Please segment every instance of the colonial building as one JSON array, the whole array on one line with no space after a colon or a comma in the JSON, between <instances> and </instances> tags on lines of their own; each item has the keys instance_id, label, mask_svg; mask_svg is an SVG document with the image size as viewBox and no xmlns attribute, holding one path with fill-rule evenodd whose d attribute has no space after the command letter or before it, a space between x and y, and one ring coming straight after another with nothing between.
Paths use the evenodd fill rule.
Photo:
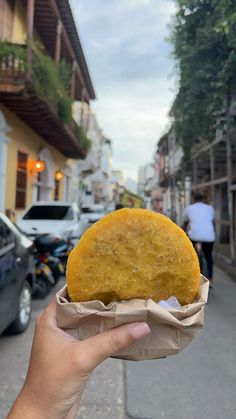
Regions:
<instances>
[{"instance_id":1,"label":"colonial building","mask_svg":"<svg viewBox=\"0 0 236 419\"><path fill-rule=\"evenodd\" d=\"M189 181L189 177L184 175L182 171L182 166L183 150L176 141L174 130L171 130L163 136L162 136L157 145L157 154L159 157L159 177L158 181L159 185L162 189L163 207L163 213L181 225L183 221L182 216L185 206L190 204L191 193Z\"/></svg>"},{"instance_id":2,"label":"colonial building","mask_svg":"<svg viewBox=\"0 0 236 419\"><path fill-rule=\"evenodd\" d=\"M111 183L111 195L112 199L111 208L112 210L112 205L114 210L115 206L121 204L121 196L123 193L125 189L124 186L124 176L122 171L118 170L112 170L111 180L110 185Z\"/></svg>"},{"instance_id":3,"label":"colonial building","mask_svg":"<svg viewBox=\"0 0 236 419\"><path fill-rule=\"evenodd\" d=\"M215 210L216 242L214 249L214 253L215 261L217 261L229 271L235 274L236 254L236 132L234 128L227 130L226 125L223 129L217 130L215 139L211 142L201 140L195 141L190 153L191 157L186 165L182 164L183 151L171 131L162 137L159 141L157 147L157 152L159 156L159 185L162 189L163 193L163 208L164 212L180 225L182 224L182 216L185 206L191 204L191 197L194 192L199 192L203 194L205 202L212 204Z\"/></svg>"},{"instance_id":4,"label":"colonial building","mask_svg":"<svg viewBox=\"0 0 236 419\"><path fill-rule=\"evenodd\" d=\"M90 100L96 97L68 0L1 0L0 9L0 210L11 213L20 211L36 200L47 200L58 199L71 200L73 196L73 159L84 159L89 148L89 142L86 137L86 127L77 124L72 115L72 103L79 100L82 109L88 109Z\"/></svg>"},{"instance_id":5,"label":"colonial building","mask_svg":"<svg viewBox=\"0 0 236 419\"><path fill-rule=\"evenodd\" d=\"M77 188L77 200L80 206L90 208L95 204L101 203L106 206L107 202L105 195L104 188L106 188L107 177L102 168L103 151L106 140L99 125L95 115L87 109L82 109L80 103L75 103L74 110L74 116L76 121L84 126L86 130L88 138L91 140L91 146L87 154L86 159L76 162L77 170L77 179L79 180L79 184Z\"/></svg>"},{"instance_id":6,"label":"colonial building","mask_svg":"<svg viewBox=\"0 0 236 419\"><path fill-rule=\"evenodd\" d=\"M152 163L148 163L143 166L139 166L138 173L138 189L137 187L138 194L143 200L143 206L148 209L152 209L157 212L162 212L162 192L158 184L159 174L157 168L157 162L156 160ZM156 159L156 156L153 157Z\"/></svg>"},{"instance_id":7,"label":"colonial building","mask_svg":"<svg viewBox=\"0 0 236 419\"><path fill-rule=\"evenodd\" d=\"M212 143L200 141L194 145L192 152L192 190L201 192L209 202L211 202L215 209L215 214L216 234L217 240L215 248L215 257L223 264L225 263L228 267L231 265L236 265L236 130L232 129L227 132L218 133L218 134Z\"/></svg>"}]
</instances>

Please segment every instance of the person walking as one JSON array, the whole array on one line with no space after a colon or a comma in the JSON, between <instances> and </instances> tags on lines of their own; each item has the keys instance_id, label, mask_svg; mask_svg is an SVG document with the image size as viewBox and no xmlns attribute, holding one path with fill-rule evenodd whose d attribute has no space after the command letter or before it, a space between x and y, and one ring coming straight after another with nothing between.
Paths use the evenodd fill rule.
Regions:
<instances>
[{"instance_id":1,"label":"person walking","mask_svg":"<svg viewBox=\"0 0 236 419\"><path fill-rule=\"evenodd\" d=\"M206 260L207 276L210 282L210 288L212 288L213 272L213 261L212 256L213 248L215 240L215 229L214 212L214 208L210 205L208 205L203 202L204 198L202 194L196 193L194 196L194 204L187 206L184 211L183 217L184 223L183 228L187 233L195 248L197 253L202 252L205 259ZM200 265L200 269L202 269L202 265L201 258L199 258Z\"/></svg>"}]
</instances>

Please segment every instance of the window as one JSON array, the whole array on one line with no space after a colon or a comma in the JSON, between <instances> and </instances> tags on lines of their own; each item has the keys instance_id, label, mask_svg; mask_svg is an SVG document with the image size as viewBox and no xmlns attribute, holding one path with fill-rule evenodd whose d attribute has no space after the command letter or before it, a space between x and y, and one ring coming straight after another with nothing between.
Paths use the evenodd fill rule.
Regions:
<instances>
[{"instance_id":1,"label":"window","mask_svg":"<svg viewBox=\"0 0 236 419\"><path fill-rule=\"evenodd\" d=\"M7 225L0 219L0 250L1 250L8 246L12 244L14 244L14 237L13 233Z\"/></svg>"},{"instance_id":2,"label":"window","mask_svg":"<svg viewBox=\"0 0 236 419\"><path fill-rule=\"evenodd\" d=\"M17 169L16 190L16 208L19 209L24 209L26 204L26 199L27 179L27 163L28 155L25 153L18 151L17 164Z\"/></svg>"},{"instance_id":3,"label":"window","mask_svg":"<svg viewBox=\"0 0 236 419\"><path fill-rule=\"evenodd\" d=\"M28 220L73 220L73 212L72 208L68 206L64 206L42 205L35 205L30 208L24 216L23 219Z\"/></svg>"}]
</instances>

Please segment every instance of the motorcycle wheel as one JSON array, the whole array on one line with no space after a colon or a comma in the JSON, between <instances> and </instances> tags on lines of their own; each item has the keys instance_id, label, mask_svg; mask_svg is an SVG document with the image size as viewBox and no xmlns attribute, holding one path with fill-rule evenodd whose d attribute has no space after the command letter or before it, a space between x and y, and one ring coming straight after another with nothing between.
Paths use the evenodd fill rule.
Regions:
<instances>
[{"instance_id":1,"label":"motorcycle wheel","mask_svg":"<svg viewBox=\"0 0 236 419\"><path fill-rule=\"evenodd\" d=\"M52 286L47 280L43 275L38 275L36 279L36 288L34 293L34 297L36 298L43 299L48 295L52 287Z\"/></svg>"},{"instance_id":2,"label":"motorcycle wheel","mask_svg":"<svg viewBox=\"0 0 236 419\"><path fill-rule=\"evenodd\" d=\"M52 272L55 283L54 285L58 282L62 275L63 276L65 274L65 270L63 265L60 261L54 268L50 268L52 269Z\"/></svg>"}]
</instances>

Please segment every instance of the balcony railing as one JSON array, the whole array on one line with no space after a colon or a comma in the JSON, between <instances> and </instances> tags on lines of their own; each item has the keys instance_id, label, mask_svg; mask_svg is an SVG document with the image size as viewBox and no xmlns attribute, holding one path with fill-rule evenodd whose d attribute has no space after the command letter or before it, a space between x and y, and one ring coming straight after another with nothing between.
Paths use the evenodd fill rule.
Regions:
<instances>
[{"instance_id":1,"label":"balcony railing","mask_svg":"<svg viewBox=\"0 0 236 419\"><path fill-rule=\"evenodd\" d=\"M13 55L8 55L10 56L1 57L0 62L0 69L1 77L16 78L24 78L25 72L25 64L24 60L18 58Z\"/></svg>"},{"instance_id":2,"label":"balcony railing","mask_svg":"<svg viewBox=\"0 0 236 419\"><path fill-rule=\"evenodd\" d=\"M21 84L25 78L26 70L26 50L25 46L21 45L15 45L10 43L4 42L0 42L0 79L1 83L9 81L16 83Z\"/></svg>"},{"instance_id":3,"label":"balcony railing","mask_svg":"<svg viewBox=\"0 0 236 419\"><path fill-rule=\"evenodd\" d=\"M0 101L10 108L15 112L33 128L49 142L56 147L68 157L80 158L84 158L90 146L90 141L88 140L81 127L76 124L72 117L72 99L69 94L70 84L70 67L66 62L62 62L58 67L48 55L37 46L33 46L33 56L30 74L27 67L27 54L26 47L18 44L11 44L0 40ZM62 140L64 135L64 145ZM55 132L52 131L56 128Z\"/></svg>"}]
</instances>

